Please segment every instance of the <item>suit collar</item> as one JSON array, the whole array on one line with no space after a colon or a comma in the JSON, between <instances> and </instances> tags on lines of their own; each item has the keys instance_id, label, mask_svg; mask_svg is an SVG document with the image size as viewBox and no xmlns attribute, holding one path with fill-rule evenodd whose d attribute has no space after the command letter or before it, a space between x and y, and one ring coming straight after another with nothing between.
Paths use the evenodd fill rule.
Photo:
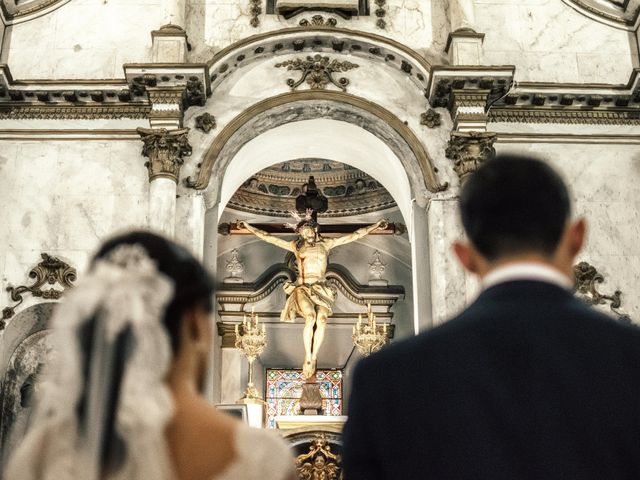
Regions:
<instances>
[{"instance_id":1,"label":"suit collar","mask_svg":"<svg viewBox=\"0 0 640 480\"><path fill-rule=\"evenodd\" d=\"M529 281L546 283L560 287L566 290L571 290L573 287L573 281L557 270L544 264L527 262L519 262L496 268L486 275L482 281L483 289L486 290L497 285L509 282L520 281Z\"/></svg>"}]
</instances>

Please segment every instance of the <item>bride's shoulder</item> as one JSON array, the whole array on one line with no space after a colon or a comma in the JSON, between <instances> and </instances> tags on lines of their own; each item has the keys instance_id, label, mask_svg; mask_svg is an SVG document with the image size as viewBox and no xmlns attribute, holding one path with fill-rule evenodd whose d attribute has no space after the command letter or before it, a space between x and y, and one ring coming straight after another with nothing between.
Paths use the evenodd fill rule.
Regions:
<instances>
[{"instance_id":1,"label":"bride's shoulder","mask_svg":"<svg viewBox=\"0 0 640 480\"><path fill-rule=\"evenodd\" d=\"M276 480L288 480L294 476L294 461L291 449L286 441L275 431L251 428L242 424L237 426L235 434L236 439L235 443L237 455L236 467L238 472L242 472L239 478L248 479L259 479L268 478Z\"/></svg>"}]
</instances>

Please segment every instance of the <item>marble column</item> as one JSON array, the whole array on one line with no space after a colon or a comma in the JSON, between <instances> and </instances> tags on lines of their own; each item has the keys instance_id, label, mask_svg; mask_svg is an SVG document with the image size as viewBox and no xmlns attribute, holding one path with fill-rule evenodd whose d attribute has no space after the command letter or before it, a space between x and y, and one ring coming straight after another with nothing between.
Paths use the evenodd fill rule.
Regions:
<instances>
[{"instance_id":1,"label":"marble column","mask_svg":"<svg viewBox=\"0 0 640 480\"><path fill-rule=\"evenodd\" d=\"M431 283L429 235L428 220L427 210L417 204L414 199L412 206L412 216L410 238L412 261L413 307L414 332L417 334L429 328L433 325L432 317L431 294Z\"/></svg>"},{"instance_id":2,"label":"marble column","mask_svg":"<svg viewBox=\"0 0 640 480\"><path fill-rule=\"evenodd\" d=\"M175 232L177 184L181 166L184 162L183 157L191 154L191 148L187 137L188 129L178 129L174 130L137 128L137 130L143 141L142 155L149 159L145 165L148 170L150 186L149 191L149 224L150 228L172 238Z\"/></svg>"},{"instance_id":3,"label":"marble column","mask_svg":"<svg viewBox=\"0 0 640 480\"><path fill-rule=\"evenodd\" d=\"M472 132L452 132L445 154L447 158L451 159L454 163L453 167L460 180L460 184L464 184L469 175L476 171L482 163L486 162L495 156L495 150L493 146L496 139L496 134L491 132Z\"/></svg>"},{"instance_id":4,"label":"marble column","mask_svg":"<svg viewBox=\"0 0 640 480\"><path fill-rule=\"evenodd\" d=\"M203 262L212 277L216 278L217 274L218 226L218 204L212 208L207 209L204 214L203 249ZM214 403L218 403L222 402L222 372L223 352L230 349L222 349L221 337L218 335L217 328L213 328L213 350L210 357L210 362L205 389L205 395L208 400ZM214 316L215 323L219 320L216 312ZM214 309L218 309L214 298ZM239 395L234 401L240 398L243 395ZM219 366L216 371L216 366Z\"/></svg>"},{"instance_id":5,"label":"marble column","mask_svg":"<svg viewBox=\"0 0 640 480\"><path fill-rule=\"evenodd\" d=\"M482 44L485 35L477 32L473 0L452 0L450 3L450 14L451 32L448 39L446 51L449 54L451 65L480 65L482 60Z\"/></svg>"}]
</instances>

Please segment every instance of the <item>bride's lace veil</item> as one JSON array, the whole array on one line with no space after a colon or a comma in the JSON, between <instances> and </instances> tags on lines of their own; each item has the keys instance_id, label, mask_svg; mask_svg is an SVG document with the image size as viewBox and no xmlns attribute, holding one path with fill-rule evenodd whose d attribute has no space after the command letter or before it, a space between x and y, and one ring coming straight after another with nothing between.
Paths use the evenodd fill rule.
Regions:
<instances>
[{"instance_id":1,"label":"bride's lace veil","mask_svg":"<svg viewBox=\"0 0 640 480\"><path fill-rule=\"evenodd\" d=\"M212 280L199 262L185 250L167 239L145 232L133 232L115 238L105 243L95 257L88 272L58 308L52 320L55 355L43 374L36 393L36 408L26 436L10 460L5 476L7 480L66 480L139 479L168 480L174 477L164 437L164 430L173 413L173 401L164 381L179 342L180 321L185 310L198 304L211 311Z\"/></svg>"}]
</instances>

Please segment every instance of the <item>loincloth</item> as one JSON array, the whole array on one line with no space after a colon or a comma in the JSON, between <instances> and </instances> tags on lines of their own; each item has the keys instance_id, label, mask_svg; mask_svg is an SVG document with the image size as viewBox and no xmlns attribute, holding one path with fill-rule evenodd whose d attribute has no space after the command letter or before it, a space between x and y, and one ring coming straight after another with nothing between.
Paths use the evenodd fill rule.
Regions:
<instances>
[{"instance_id":1,"label":"loincloth","mask_svg":"<svg viewBox=\"0 0 640 480\"><path fill-rule=\"evenodd\" d=\"M328 315L332 314L332 306L335 300L337 294L336 289L325 282L320 282L309 285L305 284L299 285L289 281L284 284L283 288L288 297L284 309L282 310L280 319L284 322L293 322L297 315L303 316L299 304L301 298L305 299L317 307L322 307L328 310Z\"/></svg>"}]
</instances>

